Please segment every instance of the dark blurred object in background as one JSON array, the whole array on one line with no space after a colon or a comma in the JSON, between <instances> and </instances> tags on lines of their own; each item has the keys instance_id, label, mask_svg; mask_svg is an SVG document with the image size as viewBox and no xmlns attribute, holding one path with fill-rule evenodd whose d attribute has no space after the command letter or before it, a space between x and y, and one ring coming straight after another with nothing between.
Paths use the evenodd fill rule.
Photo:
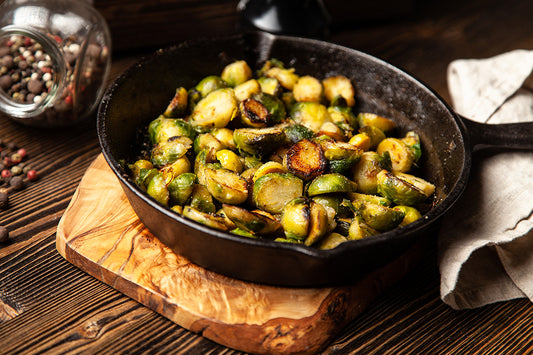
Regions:
<instances>
[{"instance_id":1,"label":"dark blurred object in background","mask_svg":"<svg viewBox=\"0 0 533 355\"><path fill-rule=\"evenodd\" d=\"M416 11L415 0L347 1L343 0L302 1L298 0L263 1L215 0L94 0L94 5L106 19L111 30L114 51L119 51L162 47L185 39L230 34L242 30L241 14L257 20L261 18L256 12L275 3L285 11L295 6L294 3L309 3L308 8L280 19L280 23L286 24L287 32L314 37L323 37L325 29L336 30L371 25L374 21L403 20L412 16ZM247 11L239 12L239 3L241 8L248 7ZM311 16L318 23L312 23L307 16Z\"/></svg>"},{"instance_id":2,"label":"dark blurred object in background","mask_svg":"<svg viewBox=\"0 0 533 355\"><path fill-rule=\"evenodd\" d=\"M321 0L241 0L238 5L238 10L240 14L240 23L243 30L250 29L256 29L267 32L277 34L283 34L317 38L327 38L329 31L330 18Z\"/></svg>"}]
</instances>

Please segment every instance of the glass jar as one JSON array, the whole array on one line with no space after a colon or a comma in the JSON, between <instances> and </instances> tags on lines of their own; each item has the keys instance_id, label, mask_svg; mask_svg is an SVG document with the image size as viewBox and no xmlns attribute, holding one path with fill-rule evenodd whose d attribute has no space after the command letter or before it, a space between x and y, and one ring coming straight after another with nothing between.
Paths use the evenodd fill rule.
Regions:
<instances>
[{"instance_id":1,"label":"glass jar","mask_svg":"<svg viewBox=\"0 0 533 355\"><path fill-rule=\"evenodd\" d=\"M33 126L65 126L77 123L89 116L97 106L102 95L111 60L111 42L109 29L104 19L86 0L6 0L0 7L0 111L22 124Z\"/></svg>"}]
</instances>

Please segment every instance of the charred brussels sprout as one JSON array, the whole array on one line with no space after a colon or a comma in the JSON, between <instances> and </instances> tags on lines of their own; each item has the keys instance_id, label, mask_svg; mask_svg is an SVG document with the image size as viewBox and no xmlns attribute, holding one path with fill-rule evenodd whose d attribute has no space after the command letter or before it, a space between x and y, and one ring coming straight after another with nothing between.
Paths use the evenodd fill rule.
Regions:
<instances>
[{"instance_id":1,"label":"charred brussels sprout","mask_svg":"<svg viewBox=\"0 0 533 355\"><path fill-rule=\"evenodd\" d=\"M205 178L205 183L208 191L214 198L223 203L230 204L240 204L246 201L248 197L248 189L246 180L234 172L224 169L215 169L207 168L204 170Z\"/></svg>"},{"instance_id":2,"label":"charred brussels sprout","mask_svg":"<svg viewBox=\"0 0 533 355\"><path fill-rule=\"evenodd\" d=\"M254 100L255 99L262 103L267 110L269 114L269 119L267 123L270 125L274 125L279 123L285 118L286 114L286 110L284 105L282 101L275 96L271 95L267 93L261 93L254 96Z\"/></svg>"},{"instance_id":3,"label":"charred brussels sprout","mask_svg":"<svg viewBox=\"0 0 533 355\"><path fill-rule=\"evenodd\" d=\"M223 204L223 210L225 214L237 227L253 234L266 235L271 234L277 231L281 228L281 223L270 214L260 210L256 210L250 211L244 208L227 204Z\"/></svg>"},{"instance_id":4,"label":"charred brussels sprout","mask_svg":"<svg viewBox=\"0 0 533 355\"><path fill-rule=\"evenodd\" d=\"M228 226L225 223L225 218L222 216L209 213L199 210L191 206L185 206L182 212L183 216L189 219L204 225L224 231L228 230Z\"/></svg>"},{"instance_id":5,"label":"charred brussels sprout","mask_svg":"<svg viewBox=\"0 0 533 355\"><path fill-rule=\"evenodd\" d=\"M171 118L175 118L182 117L186 112L188 105L188 93L186 89L182 87L176 89L176 92L163 114L166 117Z\"/></svg>"},{"instance_id":6,"label":"charred brussels sprout","mask_svg":"<svg viewBox=\"0 0 533 355\"><path fill-rule=\"evenodd\" d=\"M271 213L278 214L282 212L285 204L295 198L303 195L303 181L292 174L288 173L283 174L275 173L270 173L265 175L264 175L256 180L253 187L253 202L257 208Z\"/></svg>"},{"instance_id":7,"label":"charred brussels sprout","mask_svg":"<svg viewBox=\"0 0 533 355\"><path fill-rule=\"evenodd\" d=\"M245 128L235 129L233 137L237 148L240 150L253 155L257 154L258 155L264 156L283 144L285 139L283 127L277 126L265 128Z\"/></svg>"},{"instance_id":8,"label":"charred brussels sprout","mask_svg":"<svg viewBox=\"0 0 533 355\"><path fill-rule=\"evenodd\" d=\"M304 180L309 180L324 173L327 167L327 161L320 145L312 140L303 139L290 147L286 153L285 164L288 170L295 175Z\"/></svg>"},{"instance_id":9,"label":"charred brussels sprout","mask_svg":"<svg viewBox=\"0 0 533 355\"><path fill-rule=\"evenodd\" d=\"M271 119L270 117L270 113L266 107L260 102L254 99L246 99L239 104L239 108L242 122L249 127L253 127L257 128L266 127L269 123Z\"/></svg>"}]
</instances>

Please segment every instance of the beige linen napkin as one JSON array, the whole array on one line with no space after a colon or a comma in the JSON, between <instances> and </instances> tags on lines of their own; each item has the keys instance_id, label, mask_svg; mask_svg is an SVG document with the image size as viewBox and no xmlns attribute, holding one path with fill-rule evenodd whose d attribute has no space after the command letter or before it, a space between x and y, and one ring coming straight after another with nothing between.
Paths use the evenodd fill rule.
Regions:
<instances>
[{"instance_id":1,"label":"beige linen napkin","mask_svg":"<svg viewBox=\"0 0 533 355\"><path fill-rule=\"evenodd\" d=\"M443 219L438 238L441 299L455 309L473 308L500 301L526 297L533 301L533 151L489 150L476 152L469 182L461 199ZM448 66L448 85L454 108L457 113L476 121L493 124L498 123L533 121L533 86L529 87L533 69L533 51L515 50L492 58L456 60Z\"/></svg>"}]
</instances>

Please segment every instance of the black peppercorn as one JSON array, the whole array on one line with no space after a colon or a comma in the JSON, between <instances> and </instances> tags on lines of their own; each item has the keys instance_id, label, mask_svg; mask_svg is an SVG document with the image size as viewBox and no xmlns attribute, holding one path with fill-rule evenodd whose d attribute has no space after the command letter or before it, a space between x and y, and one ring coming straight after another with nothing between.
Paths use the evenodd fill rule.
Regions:
<instances>
[{"instance_id":1,"label":"black peppercorn","mask_svg":"<svg viewBox=\"0 0 533 355\"><path fill-rule=\"evenodd\" d=\"M4 243L8 241L9 235L9 233L6 227L0 226L0 243Z\"/></svg>"},{"instance_id":2,"label":"black peppercorn","mask_svg":"<svg viewBox=\"0 0 533 355\"><path fill-rule=\"evenodd\" d=\"M0 191L0 209L3 209L7 207L9 201L8 200L8 194L6 192L2 191Z\"/></svg>"}]
</instances>

